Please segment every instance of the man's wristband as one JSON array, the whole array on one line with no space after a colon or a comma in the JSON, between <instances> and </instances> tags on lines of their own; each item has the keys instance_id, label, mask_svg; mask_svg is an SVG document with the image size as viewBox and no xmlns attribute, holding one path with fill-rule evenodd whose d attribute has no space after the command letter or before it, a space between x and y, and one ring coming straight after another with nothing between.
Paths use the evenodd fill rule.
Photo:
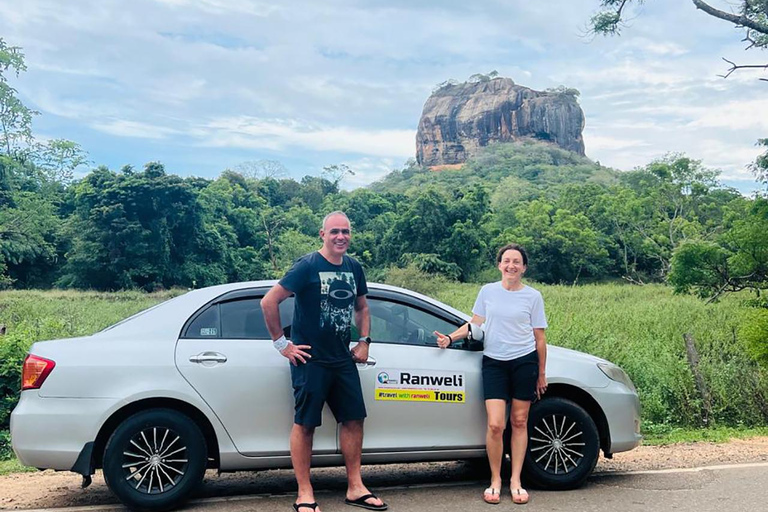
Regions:
<instances>
[{"instance_id":1,"label":"man's wristband","mask_svg":"<svg viewBox=\"0 0 768 512\"><path fill-rule=\"evenodd\" d=\"M372 340L371 340L370 336L367 336L363 337L361 336L358 341L359 342L364 342L368 344L370 344Z\"/></svg>"},{"instance_id":2,"label":"man's wristband","mask_svg":"<svg viewBox=\"0 0 768 512\"><path fill-rule=\"evenodd\" d=\"M449 339L449 343L453 343L451 342L453 341L451 335L449 334L445 336Z\"/></svg>"},{"instance_id":3,"label":"man's wristband","mask_svg":"<svg viewBox=\"0 0 768 512\"><path fill-rule=\"evenodd\" d=\"M280 352L282 352L291 342L287 340L285 336L283 334L281 337L276 340L273 341L273 347Z\"/></svg>"}]
</instances>

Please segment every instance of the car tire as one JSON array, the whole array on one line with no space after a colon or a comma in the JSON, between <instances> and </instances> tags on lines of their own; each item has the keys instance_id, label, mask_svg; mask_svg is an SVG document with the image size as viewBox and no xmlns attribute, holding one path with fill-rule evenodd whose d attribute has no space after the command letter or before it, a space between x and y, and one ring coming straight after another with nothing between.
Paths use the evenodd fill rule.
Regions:
<instances>
[{"instance_id":1,"label":"car tire","mask_svg":"<svg viewBox=\"0 0 768 512\"><path fill-rule=\"evenodd\" d=\"M570 400L558 397L545 399L532 405L529 415L528 426L529 439L523 469L523 477L531 484L536 487L558 490L573 489L581 486L593 470L597 462L599 454L599 436L594 422L590 416L581 406Z\"/></svg>"},{"instance_id":2,"label":"car tire","mask_svg":"<svg viewBox=\"0 0 768 512\"><path fill-rule=\"evenodd\" d=\"M207 464L207 448L205 438L196 423L186 415L172 409L151 409L134 414L122 422L111 435L105 447L103 463L103 472L106 483L119 500L133 511L163 511L176 508L186 501L202 480Z\"/></svg>"}]
</instances>

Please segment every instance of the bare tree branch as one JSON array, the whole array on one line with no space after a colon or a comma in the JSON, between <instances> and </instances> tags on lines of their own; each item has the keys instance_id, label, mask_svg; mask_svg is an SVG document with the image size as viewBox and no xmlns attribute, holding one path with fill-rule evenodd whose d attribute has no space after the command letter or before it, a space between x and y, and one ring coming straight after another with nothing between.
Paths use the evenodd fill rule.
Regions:
<instances>
[{"instance_id":1,"label":"bare tree branch","mask_svg":"<svg viewBox=\"0 0 768 512\"><path fill-rule=\"evenodd\" d=\"M702 0L692 0L695 6L699 9L712 16L732 23L741 26L766 34L768 34L768 24L762 23L758 21L751 19L744 15L738 15L719 10L711 6Z\"/></svg>"},{"instance_id":2,"label":"bare tree branch","mask_svg":"<svg viewBox=\"0 0 768 512\"><path fill-rule=\"evenodd\" d=\"M735 71L741 69L759 69L768 70L768 64L752 65L738 65L731 61L725 58L721 58L731 66L725 75L717 75L723 78L727 78ZM759 80L768 81L768 79L762 78Z\"/></svg>"}]
</instances>

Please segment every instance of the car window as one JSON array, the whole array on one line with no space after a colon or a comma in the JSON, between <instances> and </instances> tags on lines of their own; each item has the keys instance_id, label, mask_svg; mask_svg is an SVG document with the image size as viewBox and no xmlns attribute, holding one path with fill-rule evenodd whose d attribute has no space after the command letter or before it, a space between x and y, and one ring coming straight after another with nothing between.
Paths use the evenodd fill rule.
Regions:
<instances>
[{"instance_id":1,"label":"car window","mask_svg":"<svg viewBox=\"0 0 768 512\"><path fill-rule=\"evenodd\" d=\"M191 321L185 332L184 338L199 339L212 339L216 338L233 339L258 339L267 340L272 339L265 324L261 307L261 297L244 297L244 298L212 304ZM279 308L283 330L287 338L290 339L290 326L292 321L294 298L290 297L281 303Z\"/></svg>"},{"instance_id":2,"label":"car window","mask_svg":"<svg viewBox=\"0 0 768 512\"><path fill-rule=\"evenodd\" d=\"M227 339L271 339L265 324L259 298L250 298L221 303L219 306L220 310L221 326L221 337Z\"/></svg>"},{"instance_id":3,"label":"car window","mask_svg":"<svg viewBox=\"0 0 768 512\"><path fill-rule=\"evenodd\" d=\"M375 343L386 343L405 344L423 346L437 346L434 331L449 333L456 329L457 325L435 315L412 306L391 301L369 298L368 301L371 318L371 337Z\"/></svg>"},{"instance_id":4,"label":"car window","mask_svg":"<svg viewBox=\"0 0 768 512\"><path fill-rule=\"evenodd\" d=\"M197 339L220 338L220 320L218 304L214 304L198 315L190 324L186 331L185 336L187 338Z\"/></svg>"}]
</instances>

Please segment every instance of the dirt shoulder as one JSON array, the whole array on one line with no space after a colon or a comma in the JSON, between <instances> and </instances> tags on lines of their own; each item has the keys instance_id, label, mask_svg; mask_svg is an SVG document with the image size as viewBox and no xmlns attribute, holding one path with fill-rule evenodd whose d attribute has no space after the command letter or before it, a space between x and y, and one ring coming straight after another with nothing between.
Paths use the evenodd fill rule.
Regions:
<instances>
[{"instance_id":1,"label":"dirt shoulder","mask_svg":"<svg viewBox=\"0 0 768 512\"><path fill-rule=\"evenodd\" d=\"M596 469L600 473L695 467L756 462L768 462L768 436L735 440L725 443L687 443L664 446L642 446L629 452L616 454L612 460L601 458ZM23 509L114 504L118 502L107 488L100 472L95 475L91 486L84 490L80 488L81 476L68 472L42 472L13 474L0 477L0 509ZM373 488L397 485L413 485L426 483L474 480L478 478L475 466L461 462L406 464L366 466L363 474L369 486ZM286 470L243 472L218 475L214 472L208 473L198 497L226 496L269 493L273 494L292 493L296 487L291 472ZM345 483L344 468L325 468L313 470L313 479L318 489L342 489Z\"/></svg>"}]
</instances>

